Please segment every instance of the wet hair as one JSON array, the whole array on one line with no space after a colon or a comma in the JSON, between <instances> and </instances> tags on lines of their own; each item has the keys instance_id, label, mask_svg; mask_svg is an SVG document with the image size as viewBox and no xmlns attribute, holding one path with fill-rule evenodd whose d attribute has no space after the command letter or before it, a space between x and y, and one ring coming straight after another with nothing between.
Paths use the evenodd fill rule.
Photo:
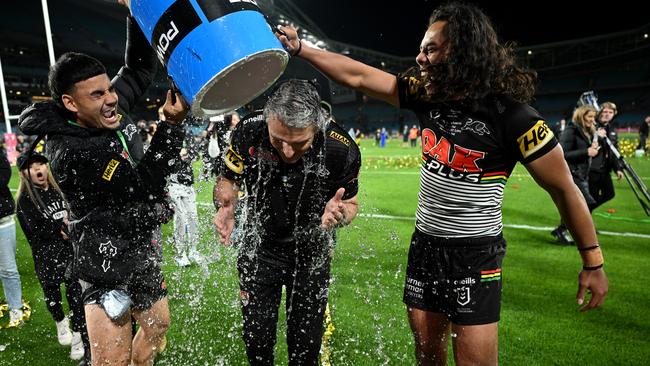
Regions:
<instances>
[{"instance_id":1,"label":"wet hair","mask_svg":"<svg viewBox=\"0 0 650 366\"><path fill-rule=\"evenodd\" d=\"M457 2L449 2L435 9L430 17L429 26L438 21L448 21L443 31L448 43L448 51L444 61L434 64L428 76L435 89L430 98L436 101L446 101L460 97L467 101L480 99L491 93L507 95L523 103L529 103L533 98L537 81L537 75L534 71L525 69L517 63L513 44L501 44L490 19L475 5Z\"/></svg>"},{"instance_id":2,"label":"wet hair","mask_svg":"<svg viewBox=\"0 0 650 366\"><path fill-rule=\"evenodd\" d=\"M306 128L310 126L314 126L318 129L324 129L327 125L327 121L321 108L321 99L316 86L310 81L295 79L289 79L278 87L274 93L269 98L265 105L263 113L265 120L269 120L271 116L274 116L284 124L289 127L298 128Z\"/></svg>"},{"instance_id":3,"label":"wet hair","mask_svg":"<svg viewBox=\"0 0 650 366\"><path fill-rule=\"evenodd\" d=\"M586 120L585 116L589 113L592 112L597 115L597 111L594 106L588 105L584 105L575 109L573 113L572 120L583 132L591 138L596 131L594 123L588 129L585 125Z\"/></svg>"},{"instance_id":4,"label":"wet hair","mask_svg":"<svg viewBox=\"0 0 650 366\"><path fill-rule=\"evenodd\" d=\"M48 78L48 84L52 97L58 104L63 105L62 99L62 95L71 93L74 89L74 85L78 82L83 81L98 75L106 74L106 70L104 66L101 62L94 58L85 54L73 52L68 52L59 57L55 64L50 67Z\"/></svg>"}]
</instances>

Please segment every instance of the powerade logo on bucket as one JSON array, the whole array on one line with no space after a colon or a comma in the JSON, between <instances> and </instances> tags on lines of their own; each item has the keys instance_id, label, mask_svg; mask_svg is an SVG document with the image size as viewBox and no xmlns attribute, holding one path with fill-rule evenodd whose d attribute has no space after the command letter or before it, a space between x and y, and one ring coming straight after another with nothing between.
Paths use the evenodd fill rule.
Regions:
<instances>
[{"instance_id":1,"label":"powerade logo on bucket","mask_svg":"<svg viewBox=\"0 0 650 366\"><path fill-rule=\"evenodd\" d=\"M152 45L157 54L158 58L163 65L167 63L176 46L191 32L201 24L201 20L189 0L178 0L173 3L162 15L156 24L152 33ZM199 6L209 22L234 12L246 10L261 12L255 0L196 0Z\"/></svg>"},{"instance_id":2,"label":"powerade logo on bucket","mask_svg":"<svg viewBox=\"0 0 650 366\"><path fill-rule=\"evenodd\" d=\"M152 45L161 63L165 65L176 47L189 33L201 24L201 20L191 4L189 0L181 0L173 3L162 15L156 24L152 33Z\"/></svg>"}]
</instances>

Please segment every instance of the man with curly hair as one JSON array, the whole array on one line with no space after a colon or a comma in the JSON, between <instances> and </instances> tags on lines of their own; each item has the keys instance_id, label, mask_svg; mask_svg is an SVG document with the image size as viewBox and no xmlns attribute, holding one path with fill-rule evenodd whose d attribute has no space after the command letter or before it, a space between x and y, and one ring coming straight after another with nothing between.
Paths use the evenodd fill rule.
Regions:
<instances>
[{"instance_id":1,"label":"man with curly hair","mask_svg":"<svg viewBox=\"0 0 650 366\"><path fill-rule=\"evenodd\" d=\"M423 159L415 230L411 241L404 295L409 321L415 338L416 358L419 365L446 365L449 334L453 334L454 356L457 365L496 365L498 361L498 323L500 315L502 263L505 253L501 207L506 182L517 162L521 162L539 185L550 194L575 239L583 261L583 268L579 276L578 304L583 305L586 290L591 291L591 298L580 310L589 310L602 305L608 289L608 279L602 268L603 260L587 205L572 179L560 146L544 119L528 105L534 94L537 74L518 66L511 46L500 44L490 19L473 4L447 3L434 10L416 58L417 67L404 74L394 75L341 55L311 47L299 39L296 30L283 26L277 36L289 52L308 61L334 81L396 106L414 111L420 121Z\"/></svg>"}]
</instances>

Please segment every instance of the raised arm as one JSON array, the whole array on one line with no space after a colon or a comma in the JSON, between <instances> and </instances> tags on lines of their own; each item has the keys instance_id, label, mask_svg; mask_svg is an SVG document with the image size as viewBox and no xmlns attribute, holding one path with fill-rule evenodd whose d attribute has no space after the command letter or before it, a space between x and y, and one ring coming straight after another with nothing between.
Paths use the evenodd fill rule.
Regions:
<instances>
[{"instance_id":1,"label":"raised arm","mask_svg":"<svg viewBox=\"0 0 650 366\"><path fill-rule=\"evenodd\" d=\"M579 276L579 287L577 295L577 301L581 306L584 301L585 290L590 290L592 295L588 304L582 307L580 311L586 311L602 305L608 290L608 279L602 267L604 261L595 231L592 219L583 196L573 181L560 146L556 146L548 153L526 165L526 167L537 183L549 193L558 209L564 222L567 226L576 242L583 262L583 268Z\"/></svg>"},{"instance_id":2,"label":"raised arm","mask_svg":"<svg viewBox=\"0 0 650 366\"><path fill-rule=\"evenodd\" d=\"M157 71L157 61L154 51L135 20L130 15L127 19L127 25L125 55L125 64L119 71L117 75L113 78L112 82L119 96L119 105L123 112L128 114L132 108L139 100L151 83Z\"/></svg>"},{"instance_id":3,"label":"raised arm","mask_svg":"<svg viewBox=\"0 0 650 366\"><path fill-rule=\"evenodd\" d=\"M339 54L315 48L300 40L295 29L291 27L280 27L286 35L275 33L284 46L292 55L301 57L309 62L329 78L342 85L359 91L371 97L385 101L395 106L399 106L399 100L397 88L397 77L394 75Z\"/></svg>"}]
</instances>

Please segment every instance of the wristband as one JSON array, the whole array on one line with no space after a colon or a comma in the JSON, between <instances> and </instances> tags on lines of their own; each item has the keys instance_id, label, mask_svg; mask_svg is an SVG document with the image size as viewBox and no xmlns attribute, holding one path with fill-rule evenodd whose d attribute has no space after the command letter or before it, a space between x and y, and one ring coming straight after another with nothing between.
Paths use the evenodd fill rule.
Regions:
<instances>
[{"instance_id":1,"label":"wristband","mask_svg":"<svg viewBox=\"0 0 650 366\"><path fill-rule=\"evenodd\" d=\"M583 268L590 268L600 266L604 263L604 260L601 249L599 246L594 248L590 247L582 248L579 252L582 259L583 264ZM594 268L597 269L599 268Z\"/></svg>"},{"instance_id":2,"label":"wristband","mask_svg":"<svg viewBox=\"0 0 650 366\"><path fill-rule=\"evenodd\" d=\"M605 263L601 263L600 265L593 266L589 266L583 265L583 270L588 271L594 271L602 268L604 264Z\"/></svg>"},{"instance_id":3,"label":"wristband","mask_svg":"<svg viewBox=\"0 0 650 366\"><path fill-rule=\"evenodd\" d=\"M581 253L582 252L594 249L599 248L599 245L597 244L592 246L586 247L581 247L583 248L579 247L578 249Z\"/></svg>"},{"instance_id":4,"label":"wristband","mask_svg":"<svg viewBox=\"0 0 650 366\"><path fill-rule=\"evenodd\" d=\"M296 52L294 52L292 56L294 56L294 57L299 55L302 49L302 43L300 39L298 39L299 43L299 46Z\"/></svg>"}]
</instances>

